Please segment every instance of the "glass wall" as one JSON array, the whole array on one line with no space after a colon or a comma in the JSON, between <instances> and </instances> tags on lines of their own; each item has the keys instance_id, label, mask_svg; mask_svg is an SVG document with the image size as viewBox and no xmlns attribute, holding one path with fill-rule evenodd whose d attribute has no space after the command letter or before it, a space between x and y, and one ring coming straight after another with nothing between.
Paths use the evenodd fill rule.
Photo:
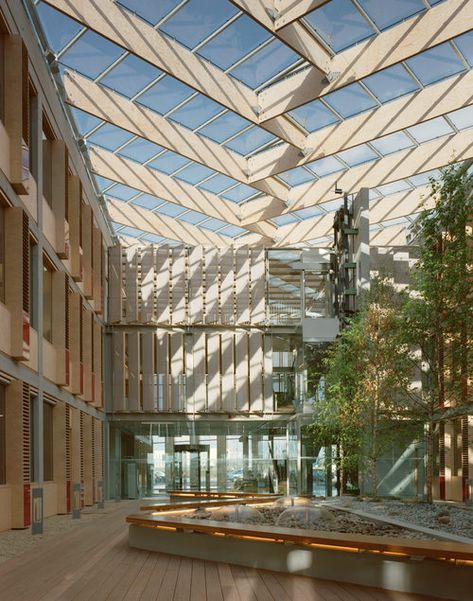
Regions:
<instances>
[{"instance_id":1,"label":"glass wall","mask_svg":"<svg viewBox=\"0 0 473 601\"><path fill-rule=\"evenodd\" d=\"M130 498L152 497L166 491L180 489L259 492L276 492L280 494L314 493L312 469L318 457L304 457L304 471L302 471L302 428L308 417L301 415L292 415L287 420L253 421L204 420L175 422L114 421L110 425L110 465L111 497Z\"/></svg>"}]
</instances>

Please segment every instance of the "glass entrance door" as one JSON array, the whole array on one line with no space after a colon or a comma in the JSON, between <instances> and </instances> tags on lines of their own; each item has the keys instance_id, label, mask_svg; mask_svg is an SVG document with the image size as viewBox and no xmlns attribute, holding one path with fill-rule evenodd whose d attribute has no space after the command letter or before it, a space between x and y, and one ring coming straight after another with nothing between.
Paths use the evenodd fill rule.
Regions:
<instances>
[{"instance_id":1,"label":"glass entrance door","mask_svg":"<svg viewBox=\"0 0 473 601\"><path fill-rule=\"evenodd\" d=\"M177 490L210 490L210 470L209 445L191 444L174 445L174 488Z\"/></svg>"}]
</instances>

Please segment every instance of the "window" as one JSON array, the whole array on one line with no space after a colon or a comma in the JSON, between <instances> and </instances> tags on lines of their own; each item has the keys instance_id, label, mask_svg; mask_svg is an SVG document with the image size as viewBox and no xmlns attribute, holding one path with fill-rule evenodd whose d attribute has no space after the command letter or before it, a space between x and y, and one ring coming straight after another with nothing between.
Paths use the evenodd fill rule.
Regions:
<instances>
[{"instance_id":1,"label":"window","mask_svg":"<svg viewBox=\"0 0 473 601\"><path fill-rule=\"evenodd\" d=\"M53 271L48 262L44 258L43 263L43 337L52 343L52 285Z\"/></svg>"},{"instance_id":2,"label":"window","mask_svg":"<svg viewBox=\"0 0 473 601\"><path fill-rule=\"evenodd\" d=\"M30 446L29 448L30 452L30 476L31 482L36 482L35 457L35 449L36 443L35 428L36 418L35 420L36 413L36 409L35 409L37 401L35 397L30 397L30 413L29 418L30 432L30 436L29 440Z\"/></svg>"},{"instance_id":3,"label":"window","mask_svg":"<svg viewBox=\"0 0 473 601\"><path fill-rule=\"evenodd\" d=\"M53 414L54 406L46 401L44 401L43 405L43 477L44 481L51 481L54 479L53 460Z\"/></svg>"},{"instance_id":4,"label":"window","mask_svg":"<svg viewBox=\"0 0 473 601\"><path fill-rule=\"evenodd\" d=\"M5 412L6 408L5 397L5 387L0 384L0 485L5 484L6 482L6 442L5 438L6 434L5 426L6 420Z\"/></svg>"},{"instance_id":5,"label":"window","mask_svg":"<svg viewBox=\"0 0 473 601\"><path fill-rule=\"evenodd\" d=\"M5 205L2 203L2 199L0 197L0 302L5 302Z\"/></svg>"},{"instance_id":6,"label":"window","mask_svg":"<svg viewBox=\"0 0 473 601\"><path fill-rule=\"evenodd\" d=\"M37 257L38 247L34 239L30 237L30 251L29 288L29 312L30 324L32 328L37 329L38 319L38 304L37 300L38 296L38 255Z\"/></svg>"}]
</instances>

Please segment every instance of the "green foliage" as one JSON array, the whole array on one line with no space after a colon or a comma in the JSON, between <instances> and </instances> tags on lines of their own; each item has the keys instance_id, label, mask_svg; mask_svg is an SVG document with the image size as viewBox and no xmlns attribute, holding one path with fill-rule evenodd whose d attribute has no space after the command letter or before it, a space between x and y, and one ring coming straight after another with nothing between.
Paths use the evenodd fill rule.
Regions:
<instances>
[{"instance_id":1,"label":"green foliage","mask_svg":"<svg viewBox=\"0 0 473 601\"><path fill-rule=\"evenodd\" d=\"M328 350L321 364L322 368L308 372L315 386L323 378L325 394L316 401L311 432L320 444L339 443L342 449L340 467L351 471L367 460L371 463L372 493L376 492L376 460L384 445L414 429L427 425L427 456L426 477L429 502L432 497L433 438L437 422L441 418L444 404L453 400L458 407L471 401L472 345L473 310L473 233L473 203L472 184L465 167L450 166L443 171L440 181L432 183L432 193L416 225L420 243L420 255L409 290L403 293L397 292L386 278L381 277L371 282L371 291L362 301L360 309Z\"/></svg>"}]
</instances>

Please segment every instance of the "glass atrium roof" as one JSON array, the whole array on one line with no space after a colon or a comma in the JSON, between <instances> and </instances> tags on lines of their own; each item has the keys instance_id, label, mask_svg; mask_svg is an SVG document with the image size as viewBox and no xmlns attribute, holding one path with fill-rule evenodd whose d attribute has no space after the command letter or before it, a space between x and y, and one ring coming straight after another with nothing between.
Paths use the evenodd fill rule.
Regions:
<instances>
[{"instance_id":1,"label":"glass atrium roof","mask_svg":"<svg viewBox=\"0 0 473 601\"><path fill-rule=\"evenodd\" d=\"M93 18L100 0L82 0L72 7L60 0L36 0L32 18L77 136L99 193L104 196L116 234L149 242L175 244L188 241L188 233L207 244L276 244L280 242L326 245L326 216L341 205L334 191L335 181L352 193L367 185L375 204L410 195L410 206L402 216L390 217L397 209L383 211L384 221L372 225L375 231L409 222L418 211L420 199L431 176L449 161L472 158L473 104L465 90L473 89L473 20L460 15L452 26L450 4L458 0L400 0L388 3L371 0L328 0L309 13L288 2L287 14L297 12L282 28L277 19L287 16L283 9L259 13L238 0L115 0L104 19ZM110 117L106 107L87 103L85 98L67 96L70 72L106 94L112 104L119 101L144 120L132 128L123 119ZM133 220L137 211L140 215L157 214L167 234L163 236L158 223L142 231ZM135 41L120 27L129 22L140 35ZM369 67L372 48L388 57ZM309 219L313 230L296 226ZM408 160L425 152L425 161ZM321 85L302 86L306 78ZM123 169L111 168L118 159ZM441 26L449 22L448 36ZM440 32L429 31L434 22Z\"/></svg>"}]
</instances>

